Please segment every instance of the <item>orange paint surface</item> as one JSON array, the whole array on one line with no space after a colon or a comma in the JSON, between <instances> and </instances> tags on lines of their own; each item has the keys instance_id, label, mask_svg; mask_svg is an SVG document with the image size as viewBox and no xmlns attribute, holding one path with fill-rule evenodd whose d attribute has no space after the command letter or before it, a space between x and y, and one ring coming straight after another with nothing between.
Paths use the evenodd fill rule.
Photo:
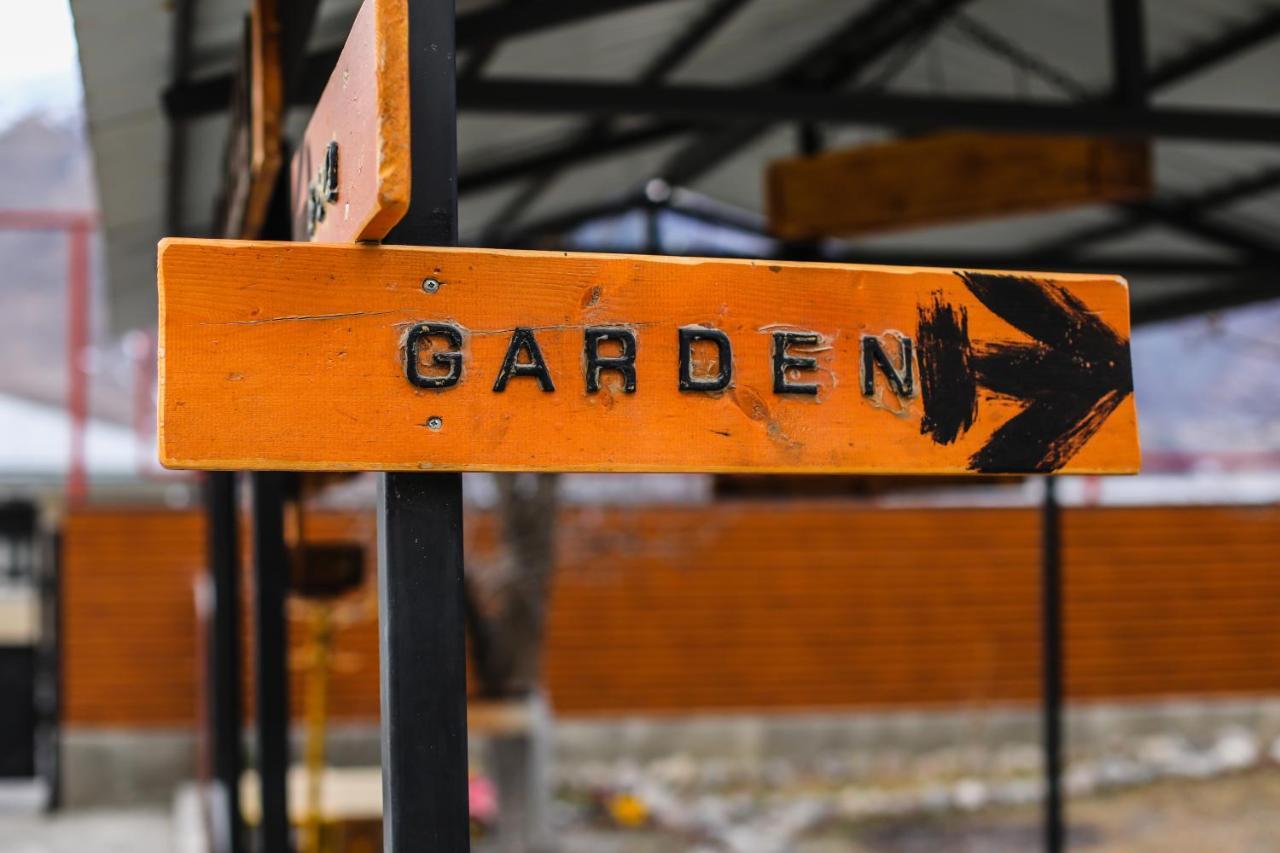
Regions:
<instances>
[{"instance_id":1,"label":"orange paint surface","mask_svg":"<svg viewBox=\"0 0 1280 853\"><path fill-rule=\"evenodd\" d=\"M408 209L410 185L407 0L365 0L358 12L336 66L314 110L291 166L293 239L343 243L382 239ZM309 228L308 198L325 164L327 148L332 141L338 144L337 199L324 202L324 218Z\"/></svg>"},{"instance_id":2,"label":"orange paint surface","mask_svg":"<svg viewBox=\"0 0 1280 853\"><path fill-rule=\"evenodd\" d=\"M989 217L1050 211L1067 207L1150 197L1153 187L1150 144L1146 141L1047 135L1005 134L950 131L777 160L767 169L766 192L771 233L791 239L847 236L965 222Z\"/></svg>"},{"instance_id":3,"label":"orange paint surface","mask_svg":"<svg viewBox=\"0 0 1280 853\"><path fill-rule=\"evenodd\" d=\"M160 243L160 458L165 466L204 469L340 470L460 470L969 473L969 459L1027 402L983 392L971 427L948 445L922 433L922 395L900 397L876 371L874 396L864 396L860 360L863 336L877 337L893 362L901 358L897 335L914 337L920 309L940 298L965 311L973 343L1029 343L1029 337L987 309L950 270L492 250L168 240ZM425 322L454 324L464 332L462 379L452 389L420 389L407 380L404 345L409 328ZM713 393L679 390L677 329L692 325L716 328L733 341L733 379L727 391ZM1132 394L1124 397L1061 470L1126 474L1140 463ZM625 393L618 372L604 371L599 393L586 393L583 331L590 326L625 327L637 336L636 392ZM1126 342L1129 334L1127 286L1118 277L1053 275L1055 281ZM792 380L818 383L817 395L778 394L773 391L773 333L782 329L817 333L820 345L793 351L817 359L816 370L796 373ZM516 326L533 329L556 389L545 393L534 377L514 376L501 394L492 390ZM429 374L430 354L424 348L419 364ZM441 283L432 293L422 287L428 277Z\"/></svg>"}]
</instances>

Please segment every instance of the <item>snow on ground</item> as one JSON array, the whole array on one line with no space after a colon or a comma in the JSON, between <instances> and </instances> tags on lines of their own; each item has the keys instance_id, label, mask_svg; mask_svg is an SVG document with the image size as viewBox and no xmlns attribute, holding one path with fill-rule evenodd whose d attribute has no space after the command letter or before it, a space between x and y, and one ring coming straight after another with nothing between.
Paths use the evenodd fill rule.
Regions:
<instances>
[{"instance_id":1,"label":"snow on ground","mask_svg":"<svg viewBox=\"0 0 1280 853\"><path fill-rule=\"evenodd\" d=\"M78 811L58 814L52 817L29 813L6 813L0 810L0 853L170 853L179 849L172 831L170 815L167 810L147 809L115 809L98 811Z\"/></svg>"}]
</instances>

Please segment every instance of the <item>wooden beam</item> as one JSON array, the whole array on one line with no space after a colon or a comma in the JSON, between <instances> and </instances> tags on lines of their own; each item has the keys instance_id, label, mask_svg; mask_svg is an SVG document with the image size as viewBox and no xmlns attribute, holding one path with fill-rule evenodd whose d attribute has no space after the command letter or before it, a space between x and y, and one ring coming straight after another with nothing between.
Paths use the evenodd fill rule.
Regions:
<instances>
[{"instance_id":1,"label":"wooden beam","mask_svg":"<svg viewBox=\"0 0 1280 853\"><path fill-rule=\"evenodd\" d=\"M403 0L366 0L357 14L347 40L293 158L291 172L292 223L294 240L347 243L382 239L403 216L409 205L410 179L407 2Z\"/></svg>"},{"instance_id":2,"label":"wooden beam","mask_svg":"<svg viewBox=\"0 0 1280 853\"><path fill-rule=\"evenodd\" d=\"M770 231L786 239L843 237L999 216L1047 211L1075 205L1132 200L1149 196L1153 190L1150 149L1146 142L1080 137L948 132L824 153L817 156L780 159L768 166L766 193Z\"/></svg>"},{"instance_id":3,"label":"wooden beam","mask_svg":"<svg viewBox=\"0 0 1280 853\"><path fill-rule=\"evenodd\" d=\"M255 0L246 22L243 57L233 94L232 123L224 160L224 188L217 215L216 230L220 233L247 238L258 237L262 229L282 162L281 133L283 118L283 85L280 55L280 33L275 0Z\"/></svg>"},{"instance_id":4,"label":"wooden beam","mask_svg":"<svg viewBox=\"0 0 1280 853\"><path fill-rule=\"evenodd\" d=\"M469 111L527 115L636 116L715 123L817 122L844 125L880 126L915 132L949 127L983 131L1179 139L1226 142L1275 144L1280 135L1280 112L1272 110L1163 106L1136 108L1108 103L1081 103L982 96L947 96L849 91L791 91L756 84L744 87L694 84L641 85L582 79L485 78L458 86L460 107ZM674 185L688 183L688 174L669 172L667 178L684 177L683 181L667 180Z\"/></svg>"},{"instance_id":5,"label":"wooden beam","mask_svg":"<svg viewBox=\"0 0 1280 853\"><path fill-rule=\"evenodd\" d=\"M1137 470L1138 452L1129 363L1127 287L1116 277L997 275L947 270L493 250L169 240L160 245L160 457L170 467L290 470L668 471L834 473L1111 473Z\"/></svg>"}]
</instances>

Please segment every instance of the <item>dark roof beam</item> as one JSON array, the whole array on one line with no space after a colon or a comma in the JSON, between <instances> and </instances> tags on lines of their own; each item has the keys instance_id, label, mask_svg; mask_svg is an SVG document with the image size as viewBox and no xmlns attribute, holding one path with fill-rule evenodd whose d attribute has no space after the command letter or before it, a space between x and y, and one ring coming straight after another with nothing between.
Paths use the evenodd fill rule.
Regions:
<instances>
[{"instance_id":1,"label":"dark roof beam","mask_svg":"<svg viewBox=\"0 0 1280 853\"><path fill-rule=\"evenodd\" d=\"M457 16L456 44L459 49L479 46L488 41L512 37L667 0L538 0L513 7L503 4ZM224 110L229 103L233 74L222 74L171 86L162 95L162 105L169 116L182 117L198 116ZM302 82L290 92L290 104L313 106L336 63L342 46L338 45L308 55L303 63Z\"/></svg>"},{"instance_id":2,"label":"dark roof beam","mask_svg":"<svg viewBox=\"0 0 1280 853\"><path fill-rule=\"evenodd\" d=\"M1131 324L1137 326L1180 319L1198 314L1229 309L1280 298L1280 292L1274 271L1233 276L1227 281L1208 288L1197 289L1183 294L1161 296L1158 300L1136 300L1131 309Z\"/></svg>"},{"instance_id":3,"label":"dark roof beam","mask_svg":"<svg viewBox=\"0 0 1280 853\"><path fill-rule=\"evenodd\" d=\"M181 122L170 120L167 124L167 158L168 169L164 212L166 233L179 236L185 232L182 208L184 204L184 181L188 156L187 129ZM189 77L196 0L176 0L174 8L170 64L170 85L175 86L184 85Z\"/></svg>"},{"instance_id":4,"label":"dark roof beam","mask_svg":"<svg viewBox=\"0 0 1280 853\"><path fill-rule=\"evenodd\" d=\"M815 48L800 56L769 81L768 88L785 90L802 89L832 89L844 85L912 37L922 38L970 0L923 0L913 3L902 0L880 0L853 16ZM748 145L776 123L767 116L746 115L738 126L726 128L691 143L675 154L664 167L662 177L672 185L688 184Z\"/></svg>"},{"instance_id":5,"label":"dark roof beam","mask_svg":"<svg viewBox=\"0 0 1280 853\"><path fill-rule=\"evenodd\" d=\"M1037 270L1055 272L1101 272L1143 275L1280 274L1280 256L1273 252L1266 255L1252 255L1239 259L1181 259L1164 255L1132 255L1090 259L1067 252L1039 249L1010 252L947 250L908 247L888 249L854 246L832 253L826 253L824 259L863 264L914 265L947 268L979 268ZM505 245L513 247L538 247L548 238L556 238L590 221L642 209L645 202L640 195L631 195L600 204L584 205L527 225L507 237ZM754 223L738 220L698 204L684 204L678 191L669 204L672 213L733 230L761 234ZM711 249L701 254L732 256L732 253Z\"/></svg>"},{"instance_id":6,"label":"dark roof beam","mask_svg":"<svg viewBox=\"0 0 1280 853\"><path fill-rule=\"evenodd\" d=\"M704 44L737 12L750 0L713 0L693 21L690 26L649 61L639 75L639 83L659 83L689 58ZM486 229L487 235L494 242L501 240L501 232L528 210L555 180L561 169L543 169L527 185L500 210ZM602 142L610 135L615 123L611 118L594 120L573 138L569 146L592 147ZM469 74L465 79L473 79Z\"/></svg>"},{"instance_id":7,"label":"dark roof beam","mask_svg":"<svg viewBox=\"0 0 1280 853\"><path fill-rule=\"evenodd\" d=\"M1076 232L1047 241L1036 247L1037 251L1061 252L1074 250L1083 245L1126 236L1159 222L1169 222L1185 227L1189 221L1196 220L1198 228L1215 227L1203 216L1216 208L1242 201L1257 194L1280 189L1280 166L1267 167L1247 177L1230 180L1201 193L1171 201L1151 201L1130 203L1122 207L1123 220L1084 228ZM1206 233L1201 235L1214 239Z\"/></svg>"},{"instance_id":8,"label":"dark roof beam","mask_svg":"<svg viewBox=\"0 0 1280 853\"><path fill-rule=\"evenodd\" d=\"M1258 43L1280 31L1280 12L1267 14L1153 70L1147 70L1142 4L1129 0L1110 0L1110 23L1114 76L1110 100L1145 106L1151 92L1170 85L1229 57L1239 50ZM1040 250L1067 251L1105 239L1122 236L1159 221L1192 234L1249 253L1265 253L1272 250L1265 243L1204 219L1203 214L1216 204L1228 202L1278 186L1269 170L1237 187L1234 182L1227 184L1220 203L1214 190L1190 204L1143 202L1116 205L1125 216L1121 221L1088 227L1041 245ZM1004 58L1069 95L1084 100L1098 100L1077 80L1031 55L967 16L958 16L956 25L989 51Z\"/></svg>"},{"instance_id":9,"label":"dark roof beam","mask_svg":"<svg viewBox=\"0 0 1280 853\"><path fill-rule=\"evenodd\" d=\"M573 230L584 223L623 215L642 208L645 200L636 193L622 196L569 209L524 226L518 230L505 235L504 246L511 248L541 248L541 241L548 237L560 235Z\"/></svg>"},{"instance_id":10,"label":"dark roof beam","mask_svg":"<svg viewBox=\"0 0 1280 853\"><path fill-rule=\"evenodd\" d=\"M1164 88L1177 84L1243 52L1258 46L1280 35L1280 9L1270 9L1259 14L1256 18L1198 45L1192 46L1184 53L1157 65L1149 74L1148 85L1152 90Z\"/></svg>"},{"instance_id":11,"label":"dark roof beam","mask_svg":"<svg viewBox=\"0 0 1280 853\"><path fill-rule=\"evenodd\" d=\"M669 121L652 123L615 132L606 139L576 139L567 144L558 145L517 158L494 164L473 168L460 175L459 192L464 193L489 189L507 182L545 171L558 169L624 153L695 129L700 125L689 121Z\"/></svg>"},{"instance_id":12,"label":"dark roof beam","mask_svg":"<svg viewBox=\"0 0 1280 853\"><path fill-rule=\"evenodd\" d=\"M565 80L485 79L459 86L459 99L468 110L521 114L573 114L599 116L636 115L668 119L732 124L764 117L751 128L782 122L814 121L839 124L883 126L909 131L941 127L962 127L978 130L1183 139L1223 142L1280 143L1280 111L1163 107L1139 108L1103 103L1028 102L1005 98L850 92L789 91L770 87L730 87L686 85L653 85Z\"/></svg>"},{"instance_id":13,"label":"dark roof beam","mask_svg":"<svg viewBox=\"0 0 1280 853\"><path fill-rule=\"evenodd\" d=\"M303 87L304 75L308 72L307 51L320 0L278 0L278 17L280 29L281 63L284 90L288 99Z\"/></svg>"},{"instance_id":14,"label":"dark roof beam","mask_svg":"<svg viewBox=\"0 0 1280 853\"><path fill-rule=\"evenodd\" d=\"M1111 46L1113 85L1112 100L1117 103L1133 107L1145 107L1148 103L1149 88L1146 61L1146 41L1143 0L1109 0L1109 30Z\"/></svg>"}]
</instances>

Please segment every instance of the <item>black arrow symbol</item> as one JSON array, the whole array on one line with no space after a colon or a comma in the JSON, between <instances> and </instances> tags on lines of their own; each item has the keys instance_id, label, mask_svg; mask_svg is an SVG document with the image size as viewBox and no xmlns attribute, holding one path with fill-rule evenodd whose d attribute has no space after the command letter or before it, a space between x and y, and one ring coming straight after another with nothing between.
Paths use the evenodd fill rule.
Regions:
<instances>
[{"instance_id":1,"label":"black arrow symbol","mask_svg":"<svg viewBox=\"0 0 1280 853\"><path fill-rule=\"evenodd\" d=\"M969 469L987 473L1047 473L1059 469L1090 439L1133 388L1129 345L1077 298L1056 282L1019 276L976 273L956 273L978 300L995 314L1030 337L1032 342L970 342L967 309L944 302L942 291L935 292L933 303L919 308L918 345L921 391L924 413L920 430L939 444L950 444L972 427L977 415L979 386L994 394L1026 401L1026 408L1000 427L969 460Z\"/></svg>"}]
</instances>

